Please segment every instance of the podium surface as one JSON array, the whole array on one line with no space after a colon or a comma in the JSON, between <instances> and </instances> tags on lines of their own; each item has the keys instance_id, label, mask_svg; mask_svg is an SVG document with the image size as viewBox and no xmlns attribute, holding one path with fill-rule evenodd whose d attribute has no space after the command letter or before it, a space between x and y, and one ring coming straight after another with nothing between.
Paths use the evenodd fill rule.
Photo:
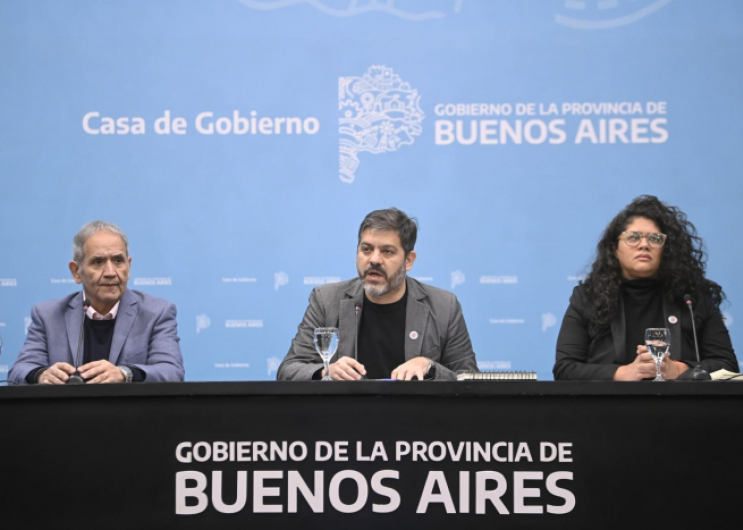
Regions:
<instances>
[{"instance_id":1,"label":"podium surface","mask_svg":"<svg viewBox=\"0 0 743 530\"><path fill-rule=\"evenodd\" d=\"M628 523L665 528L721 528L729 525L741 491L737 478L743 469L741 454L743 385L733 382L616 383L612 382L323 382L317 381L106 385L78 387L2 387L0 393L3 427L0 431L0 512L6 522L90 527L215 528L401 528L409 524L427 528L627 528Z\"/></svg>"}]
</instances>

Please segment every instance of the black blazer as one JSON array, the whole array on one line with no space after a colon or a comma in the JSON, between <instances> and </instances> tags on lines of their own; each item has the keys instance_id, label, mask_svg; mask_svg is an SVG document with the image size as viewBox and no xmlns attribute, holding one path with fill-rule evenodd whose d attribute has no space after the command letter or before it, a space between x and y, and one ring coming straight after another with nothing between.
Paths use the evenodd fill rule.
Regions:
<instances>
[{"instance_id":1,"label":"black blazer","mask_svg":"<svg viewBox=\"0 0 743 530\"><path fill-rule=\"evenodd\" d=\"M617 369L622 365L626 349L625 340L625 317L621 295L617 315L611 322L609 331L592 335L589 331L589 323L594 307L585 285L578 285L574 290L559 333L556 352L556 360L553 370L554 380L612 380ZM702 367L710 373L722 369L739 372L737 359L719 309L715 307L709 297L694 304L695 321ZM688 308L669 299L663 299L664 320L671 333L670 355L672 359L684 362L692 366L696 364L691 318Z\"/></svg>"}]
</instances>

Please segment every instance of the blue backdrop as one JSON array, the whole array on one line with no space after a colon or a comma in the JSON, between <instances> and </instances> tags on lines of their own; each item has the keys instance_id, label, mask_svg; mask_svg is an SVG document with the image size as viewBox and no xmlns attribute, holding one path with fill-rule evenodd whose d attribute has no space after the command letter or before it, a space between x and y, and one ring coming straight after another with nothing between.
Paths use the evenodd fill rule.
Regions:
<instances>
[{"instance_id":1,"label":"blue backdrop","mask_svg":"<svg viewBox=\"0 0 743 530\"><path fill-rule=\"evenodd\" d=\"M0 1L0 331L5 343L0 370L7 371L22 344L32 304L76 290L67 269L73 234L87 221L100 218L119 224L129 235L133 267L129 286L176 302L188 380L272 379L305 310L310 289L319 284L353 277L357 228L366 212L395 205L421 220L414 276L458 295L482 369L538 370L540 379L550 379L557 332L572 289L591 261L600 232L618 211L640 193L654 194L686 211L705 239L710 256L708 276L724 286L730 301L724 308L734 345L741 335L734 318L743 294L740 207L741 183L743 4L737 0L702 1L640 0L403 0L23 1Z\"/></svg>"}]
</instances>

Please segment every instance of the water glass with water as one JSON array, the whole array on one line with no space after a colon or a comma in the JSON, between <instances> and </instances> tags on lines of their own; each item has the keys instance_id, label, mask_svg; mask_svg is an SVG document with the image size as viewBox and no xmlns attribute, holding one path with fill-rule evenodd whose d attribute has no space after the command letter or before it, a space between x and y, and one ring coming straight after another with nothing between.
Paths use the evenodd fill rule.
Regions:
<instances>
[{"instance_id":1,"label":"water glass with water","mask_svg":"<svg viewBox=\"0 0 743 530\"><path fill-rule=\"evenodd\" d=\"M670 332L668 328L648 328L645 332L645 343L656 364L656 377L652 381L664 381L660 370L661 364L669 349L670 345Z\"/></svg>"},{"instance_id":2,"label":"water glass with water","mask_svg":"<svg viewBox=\"0 0 743 530\"><path fill-rule=\"evenodd\" d=\"M329 373L329 364L330 360L337 350L339 338L339 332L338 328L316 328L313 335L313 339L316 350L323 360L326 375L321 380L332 380Z\"/></svg>"}]
</instances>

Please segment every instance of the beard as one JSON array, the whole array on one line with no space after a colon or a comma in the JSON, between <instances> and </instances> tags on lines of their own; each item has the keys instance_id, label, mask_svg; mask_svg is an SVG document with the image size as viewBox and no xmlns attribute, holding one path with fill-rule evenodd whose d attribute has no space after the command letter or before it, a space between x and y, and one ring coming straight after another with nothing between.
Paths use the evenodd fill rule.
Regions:
<instances>
[{"instance_id":1,"label":"beard","mask_svg":"<svg viewBox=\"0 0 743 530\"><path fill-rule=\"evenodd\" d=\"M369 265L363 272L359 272L359 276L362 281L365 292L368 296L379 297L386 295L399 289L405 280L406 276L405 263L403 262L402 266L389 279L385 270L380 266ZM380 285L369 285L365 280L365 275L372 270L381 273L386 281Z\"/></svg>"}]
</instances>

